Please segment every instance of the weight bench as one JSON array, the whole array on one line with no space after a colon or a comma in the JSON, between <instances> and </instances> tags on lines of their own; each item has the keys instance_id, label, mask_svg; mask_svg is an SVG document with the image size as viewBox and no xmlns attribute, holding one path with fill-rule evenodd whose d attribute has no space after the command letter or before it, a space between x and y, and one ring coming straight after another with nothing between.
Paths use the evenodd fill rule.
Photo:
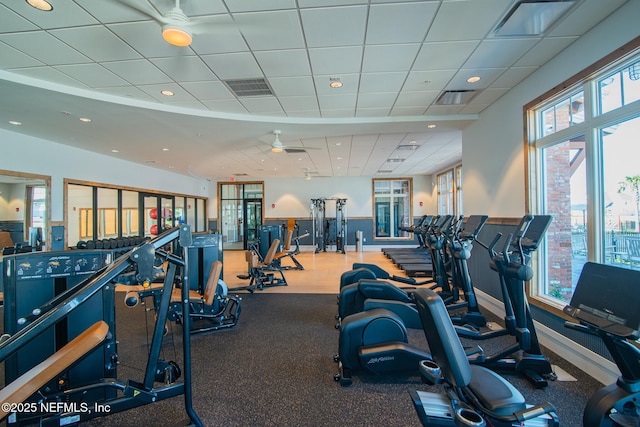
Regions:
<instances>
[{"instance_id":1,"label":"weight bench","mask_svg":"<svg viewBox=\"0 0 640 427\"><path fill-rule=\"evenodd\" d=\"M446 391L445 395L415 391L410 392L415 406L423 425L459 426L460 425L481 427L485 425L510 425L530 419L537 418L547 426L559 426L554 406L548 403L533 406L527 405L522 395L517 389L498 374L482 366L470 364L466 353L459 340L442 298L433 290L425 288L414 291L415 301L433 360L420 361L419 372L427 384L443 384ZM448 406L447 410L443 411L443 406Z\"/></svg>"},{"instance_id":2,"label":"weight bench","mask_svg":"<svg viewBox=\"0 0 640 427\"><path fill-rule=\"evenodd\" d=\"M192 322L190 332L193 334L232 327L237 324L240 312L240 299L228 296L228 290L226 284L220 278L222 273L223 265L221 261L217 260L212 263L208 278L202 295L194 290L189 290L189 302L190 306L189 315L193 320L208 320L207 325L200 326ZM183 323L182 289L173 287L169 309L168 319Z\"/></svg>"},{"instance_id":3,"label":"weight bench","mask_svg":"<svg viewBox=\"0 0 640 427\"><path fill-rule=\"evenodd\" d=\"M0 401L3 407L1 420L10 414L4 410L5 403L15 404L24 402L47 383L80 359L102 342L106 337L109 329L107 323L103 321L98 321L49 357L23 374L0 391Z\"/></svg>"},{"instance_id":4,"label":"weight bench","mask_svg":"<svg viewBox=\"0 0 640 427\"><path fill-rule=\"evenodd\" d=\"M274 239L265 256L263 261L260 261L257 252L248 249L245 253L248 264L249 276L250 280L249 285L230 289L232 291L246 290L252 293L257 289L263 290L265 287L276 286L288 286L287 282L279 262L275 259L280 243L280 239Z\"/></svg>"}]
</instances>

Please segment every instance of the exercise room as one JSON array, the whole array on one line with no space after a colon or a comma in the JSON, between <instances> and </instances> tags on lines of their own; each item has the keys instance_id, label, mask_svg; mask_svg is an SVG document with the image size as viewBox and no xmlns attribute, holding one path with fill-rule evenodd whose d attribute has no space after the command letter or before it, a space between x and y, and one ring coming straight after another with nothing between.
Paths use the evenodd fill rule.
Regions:
<instances>
[{"instance_id":1,"label":"exercise room","mask_svg":"<svg viewBox=\"0 0 640 427\"><path fill-rule=\"evenodd\" d=\"M640 129L640 0L121 0L0 0L0 365L1 425L12 426L487 426L640 427L640 172L637 139Z\"/></svg>"}]
</instances>

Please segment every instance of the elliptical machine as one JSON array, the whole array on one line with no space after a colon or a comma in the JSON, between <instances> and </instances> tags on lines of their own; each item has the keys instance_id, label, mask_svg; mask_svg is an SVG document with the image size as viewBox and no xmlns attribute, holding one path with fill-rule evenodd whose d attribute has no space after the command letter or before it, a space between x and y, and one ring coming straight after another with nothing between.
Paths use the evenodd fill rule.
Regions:
<instances>
[{"instance_id":1,"label":"elliptical machine","mask_svg":"<svg viewBox=\"0 0 640 427\"><path fill-rule=\"evenodd\" d=\"M499 253L493 249L502 235L500 233L488 247L491 258L491 268L498 272L506 315L504 319L505 328L483 331L468 325L455 327L457 334L462 337L478 340L488 339L509 334L516 338L516 343L490 356L471 362L499 371L515 371L521 373L538 389L548 386L547 379L555 380L557 378L548 359L543 356L536 332L525 289L525 282L533 278L533 270L531 266L531 255L538 247L553 218L547 215L525 215L521 220L515 234L509 236L503 250Z\"/></svg>"},{"instance_id":2,"label":"elliptical machine","mask_svg":"<svg viewBox=\"0 0 640 427\"><path fill-rule=\"evenodd\" d=\"M569 306L563 308L565 313L579 321L579 323L565 322L567 328L600 337L608 350L621 373L616 382L602 388L594 393L588 401L583 414L583 426L588 427L611 427L615 426L634 427L640 425L640 349L629 341L640 339L640 312L637 307L640 296L640 271L589 262L584 265ZM618 296L614 298L602 298L606 294Z\"/></svg>"}]
</instances>

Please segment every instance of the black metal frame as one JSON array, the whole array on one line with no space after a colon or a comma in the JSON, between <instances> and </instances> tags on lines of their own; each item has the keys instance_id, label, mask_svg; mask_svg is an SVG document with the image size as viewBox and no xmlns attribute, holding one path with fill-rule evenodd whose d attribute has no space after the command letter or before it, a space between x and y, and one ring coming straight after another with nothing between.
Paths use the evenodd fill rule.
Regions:
<instances>
[{"instance_id":1,"label":"black metal frame","mask_svg":"<svg viewBox=\"0 0 640 427\"><path fill-rule=\"evenodd\" d=\"M107 379L97 383L64 391L50 395L40 395L44 399L58 399L62 397L68 398L91 389L102 388L121 390L124 396L98 403L109 405L110 413L117 412L151 403L171 397L184 394L185 409L192 425L203 426L192 406L190 316L185 316L182 323L183 333L183 348L184 362L182 383L175 383L159 388L154 388L155 375L162 344L162 340L173 284L178 266L182 267L186 265L185 259L166 253L160 249L179 238L181 248L191 246L191 232L188 224L176 228L168 230L131 251L83 282L61 298L55 300L56 304L47 304L47 310L30 318L26 327L0 343L0 361L3 361L37 337L41 333L64 318L106 286L112 286L111 282L135 263L137 272L136 278L139 283L151 283L154 276L153 262L157 251L169 261L169 267L164 280L161 303L154 329L152 342L143 383L139 384L130 381L126 384L114 379ZM39 415L41 423L53 421L73 416L77 423L103 414L92 412ZM183 285L182 292L183 313L189 313L189 288Z\"/></svg>"}]
</instances>

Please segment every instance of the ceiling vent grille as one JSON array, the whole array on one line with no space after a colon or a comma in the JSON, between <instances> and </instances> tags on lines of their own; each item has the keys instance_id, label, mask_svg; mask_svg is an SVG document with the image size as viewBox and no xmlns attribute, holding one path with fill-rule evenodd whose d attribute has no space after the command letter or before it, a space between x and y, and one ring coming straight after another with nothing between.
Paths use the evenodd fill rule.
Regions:
<instances>
[{"instance_id":1,"label":"ceiling vent grille","mask_svg":"<svg viewBox=\"0 0 640 427\"><path fill-rule=\"evenodd\" d=\"M250 176L246 173L234 173L233 175L237 177L248 176Z\"/></svg>"},{"instance_id":2,"label":"ceiling vent grille","mask_svg":"<svg viewBox=\"0 0 640 427\"><path fill-rule=\"evenodd\" d=\"M398 158L391 158L387 159L387 162L392 163L399 163L404 161L406 159Z\"/></svg>"},{"instance_id":3,"label":"ceiling vent grille","mask_svg":"<svg viewBox=\"0 0 640 427\"><path fill-rule=\"evenodd\" d=\"M238 97L263 96L274 96L273 92L266 80L262 78L258 78L256 79L248 79L226 80L224 82L233 93Z\"/></svg>"},{"instance_id":4,"label":"ceiling vent grille","mask_svg":"<svg viewBox=\"0 0 640 427\"><path fill-rule=\"evenodd\" d=\"M475 90L450 90L442 93L435 103L438 105L460 105L467 104L474 96L478 92Z\"/></svg>"},{"instance_id":5,"label":"ceiling vent grille","mask_svg":"<svg viewBox=\"0 0 640 427\"><path fill-rule=\"evenodd\" d=\"M388 173L392 173L392 171L390 170L378 170L377 173L382 174Z\"/></svg>"},{"instance_id":6,"label":"ceiling vent grille","mask_svg":"<svg viewBox=\"0 0 640 427\"><path fill-rule=\"evenodd\" d=\"M397 148L397 150L406 150L413 151L420 147L420 145L414 144L402 144L404 145L399 145Z\"/></svg>"}]
</instances>

